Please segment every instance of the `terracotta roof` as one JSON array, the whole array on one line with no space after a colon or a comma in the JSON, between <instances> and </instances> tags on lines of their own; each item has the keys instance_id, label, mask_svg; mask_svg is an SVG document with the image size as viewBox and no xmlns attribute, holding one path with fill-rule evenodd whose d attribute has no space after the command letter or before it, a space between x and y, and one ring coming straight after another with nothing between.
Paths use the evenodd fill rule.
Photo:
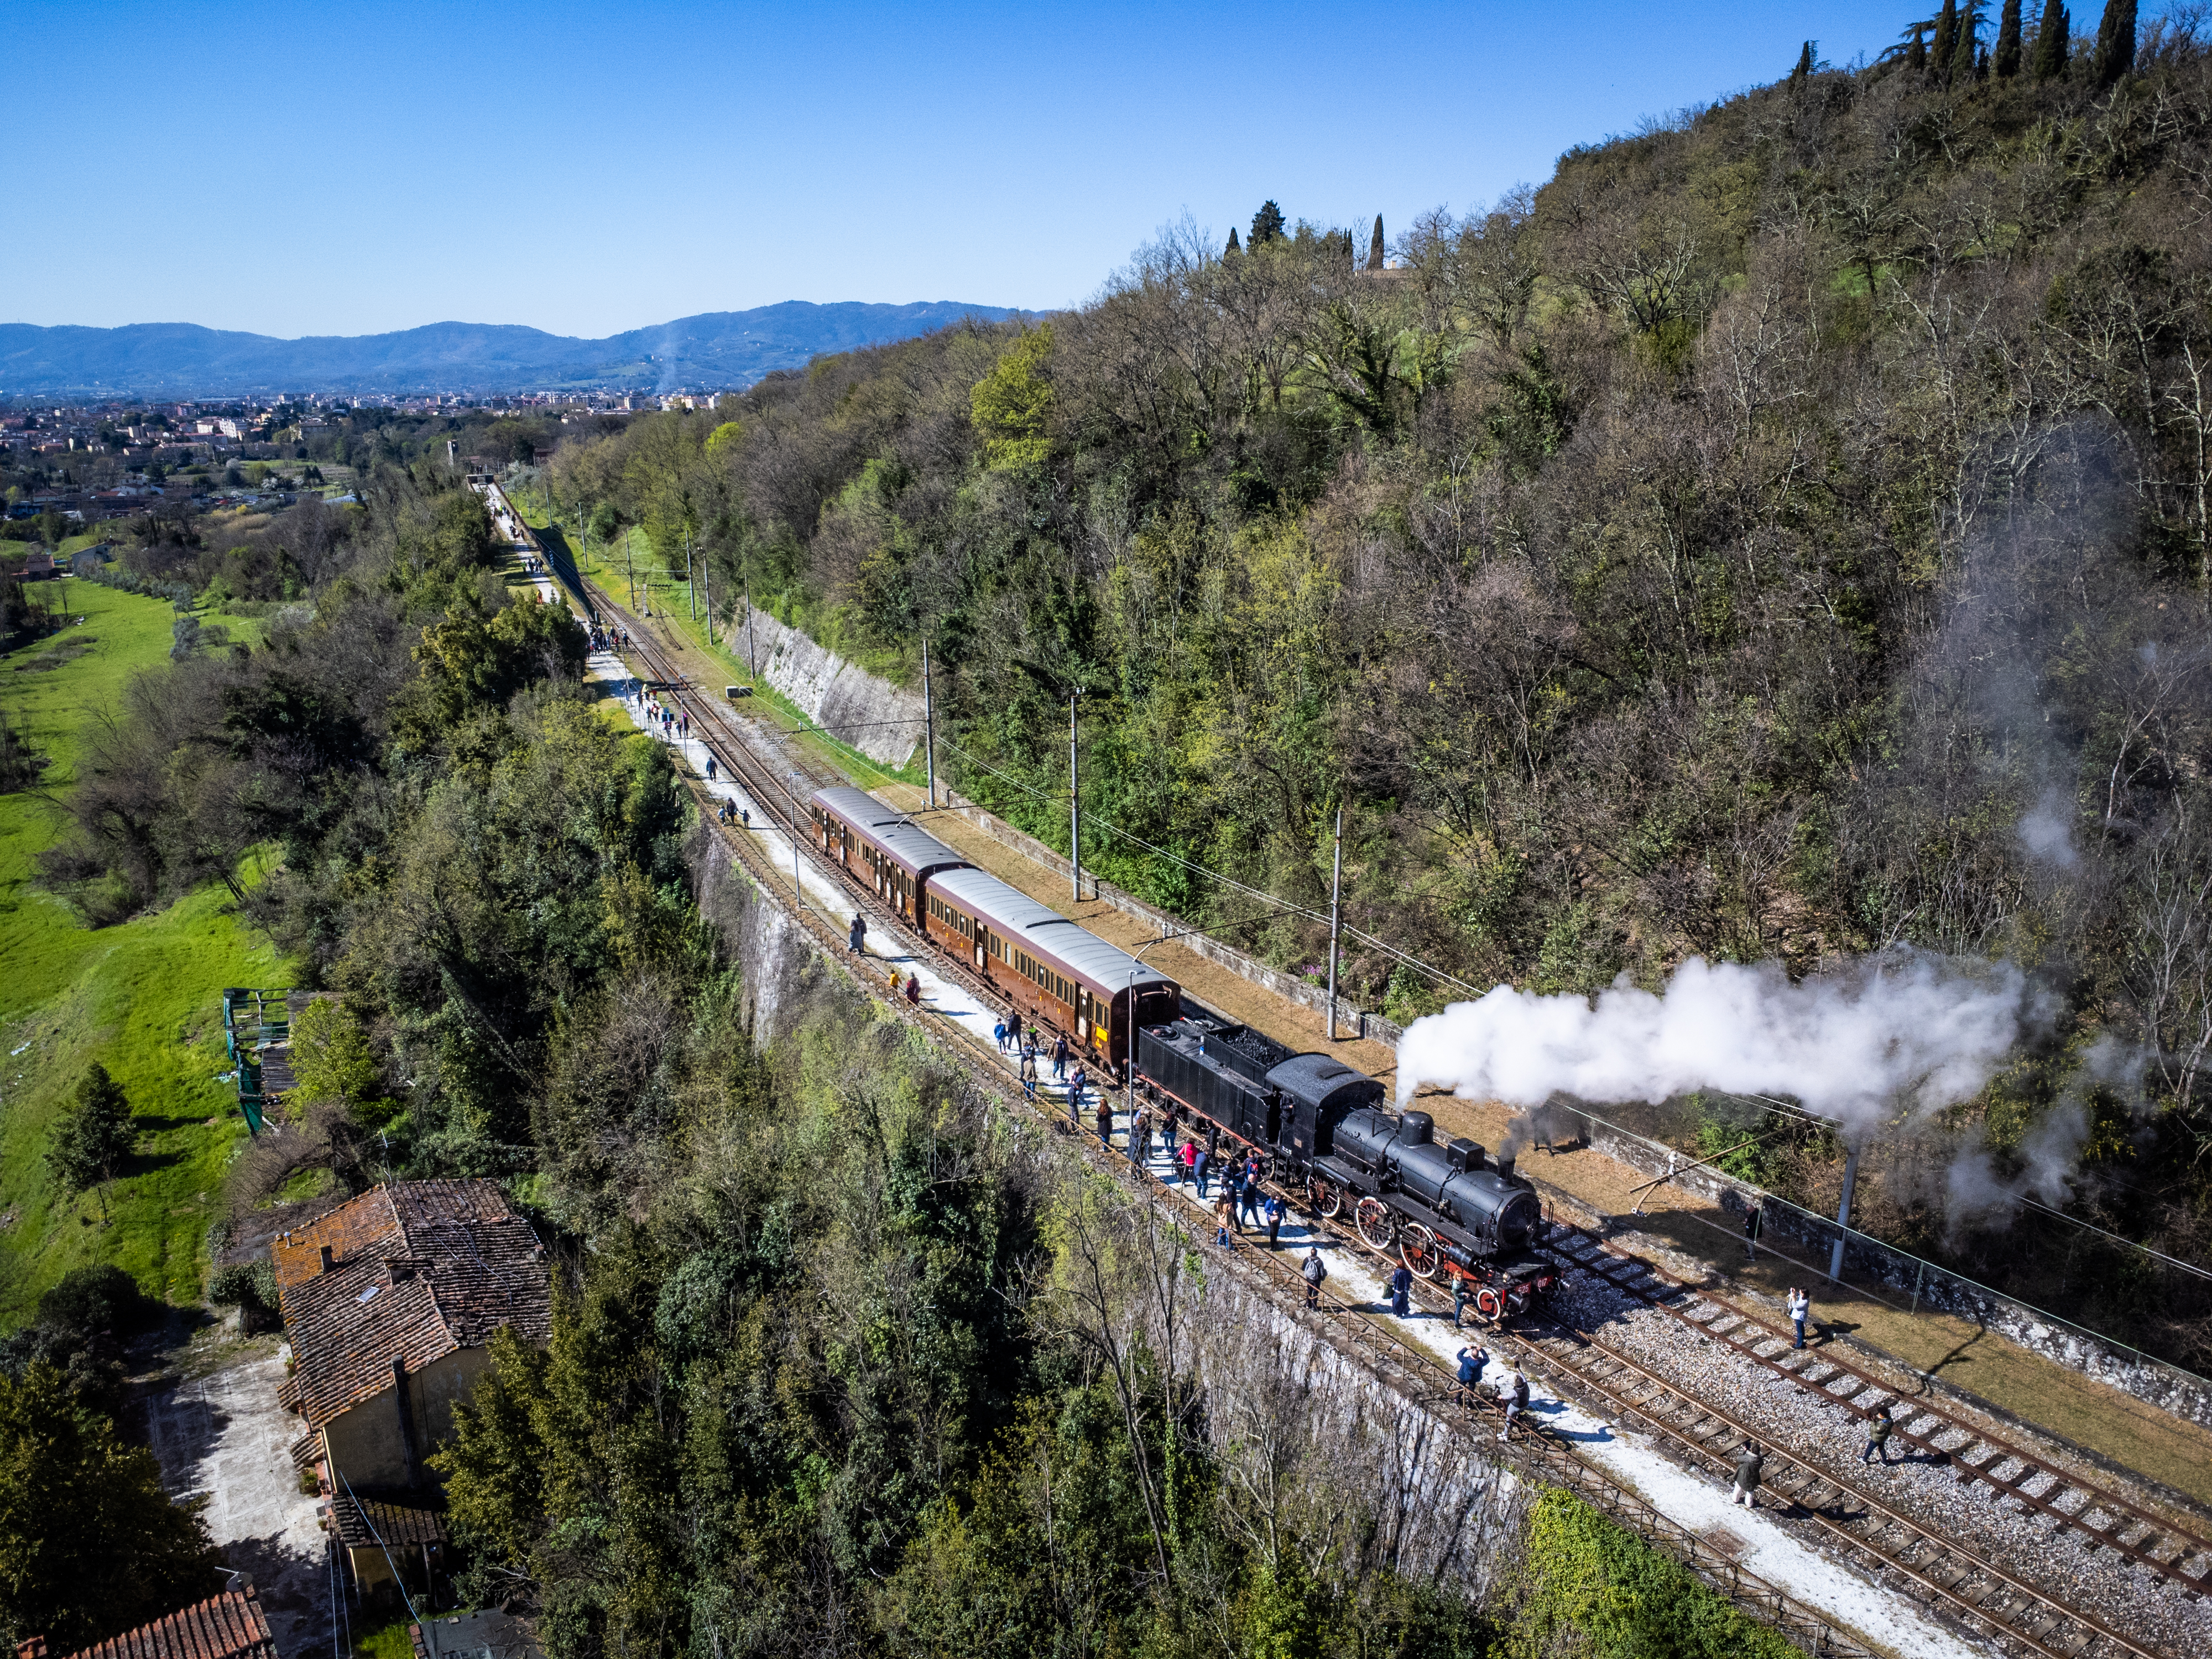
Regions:
<instances>
[{"instance_id":1,"label":"terracotta roof","mask_svg":"<svg viewBox=\"0 0 2212 1659\"><path fill-rule=\"evenodd\" d=\"M348 1548L416 1547L448 1542L442 1511L427 1503L420 1493L371 1489L341 1493L332 1500L331 1510L341 1540Z\"/></svg>"},{"instance_id":2,"label":"terracotta roof","mask_svg":"<svg viewBox=\"0 0 2212 1659\"><path fill-rule=\"evenodd\" d=\"M273 1240L270 1249L283 1318L293 1346L301 1415L313 1429L390 1387L395 1357L414 1371L455 1349L483 1346L500 1326L512 1322L528 1340L546 1341L550 1333L548 1269L533 1231L491 1182L433 1181L381 1185L316 1220ZM321 1263L325 1247L332 1253L328 1270Z\"/></svg>"},{"instance_id":3,"label":"terracotta roof","mask_svg":"<svg viewBox=\"0 0 2212 1659\"><path fill-rule=\"evenodd\" d=\"M226 1592L80 1651L73 1659L277 1659L270 1627L252 1586Z\"/></svg>"}]
</instances>

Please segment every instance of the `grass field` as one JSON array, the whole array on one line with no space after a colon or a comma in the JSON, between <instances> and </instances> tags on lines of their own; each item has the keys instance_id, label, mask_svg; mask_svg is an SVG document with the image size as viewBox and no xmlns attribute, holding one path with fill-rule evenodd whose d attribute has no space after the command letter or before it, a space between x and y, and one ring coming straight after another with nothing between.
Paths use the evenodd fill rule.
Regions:
<instances>
[{"instance_id":1,"label":"grass field","mask_svg":"<svg viewBox=\"0 0 2212 1659\"><path fill-rule=\"evenodd\" d=\"M52 797L64 795L83 759L85 738L100 713L116 708L128 678L167 659L174 615L168 603L71 580L65 604L82 624L0 656L0 714L27 728L33 748L51 760L38 793L0 795L0 1323L17 1323L41 1291L74 1266L111 1261L130 1272L147 1292L176 1303L198 1300L208 1224L218 1214L222 1175L246 1135L226 1072L219 994L223 986L284 984L287 974L267 942L230 915L228 895L217 885L193 893L161 912L102 930L87 929L64 905L30 884L37 854L57 841L64 826ZM49 1182L43 1158L52 1130L87 1065L104 1062L129 1094L142 1133L133 1167L109 1187L106 1225L96 1194L70 1199ZM201 619L250 644L260 636L258 619L207 613Z\"/></svg>"}]
</instances>

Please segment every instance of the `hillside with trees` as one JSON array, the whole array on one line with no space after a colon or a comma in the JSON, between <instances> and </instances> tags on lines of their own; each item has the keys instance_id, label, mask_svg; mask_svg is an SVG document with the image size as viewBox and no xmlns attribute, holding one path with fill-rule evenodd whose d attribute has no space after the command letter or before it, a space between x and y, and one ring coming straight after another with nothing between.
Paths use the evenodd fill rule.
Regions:
<instances>
[{"instance_id":1,"label":"hillside with trees","mask_svg":"<svg viewBox=\"0 0 2212 1659\"><path fill-rule=\"evenodd\" d=\"M706 547L718 594L744 591L837 647L912 679L929 641L950 771L963 790L1065 847L1065 708L1055 686L1083 686L1089 863L1295 970L1322 960L1334 809L1346 809L1352 995L1401 1021L1498 981L1548 992L1658 981L1686 957L1780 960L1798 974L1899 945L2027 966L2061 1008L2046 1046L1947 1127L2010 1160L2057 1101L2083 1092L2080 1054L2109 1032L2150 1057L2140 1088L2091 1086L2080 1212L2191 1257L2206 1254L2212 1121L2199 1074L2212 1042L2212 842L2203 782L2212 670L2203 641L2212 564L2211 66L2193 29L2113 7L2081 34L2061 6L1988 18L1948 5L1874 64L1838 70L1808 48L1785 80L1564 155L1552 179L1464 217L1434 210L1390 237L1289 221L1273 201L1222 246L1188 223L1169 228L1085 306L1033 325L968 326L770 376L730 415L656 417L559 451L548 483L566 514ZM1864 1214L1875 1230L2002 1275L2008 1247L1945 1201L1945 1149L1916 1142L1886 1157ZM1838 1149L1809 1131L1744 1171L1832 1208ZM2143 1301L2112 1316L2203 1362L2206 1326L2163 1329ZM1219 875L1307 907L1254 915ZM2080 1292L2080 1273L2021 1287L2062 1301Z\"/></svg>"}]
</instances>

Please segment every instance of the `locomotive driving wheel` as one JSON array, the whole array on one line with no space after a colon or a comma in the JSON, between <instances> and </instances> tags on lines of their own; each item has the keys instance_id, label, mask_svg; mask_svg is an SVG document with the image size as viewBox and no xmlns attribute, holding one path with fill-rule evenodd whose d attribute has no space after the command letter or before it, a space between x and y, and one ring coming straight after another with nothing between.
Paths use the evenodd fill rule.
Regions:
<instances>
[{"instance_id":1,"label":"locomotive driving wheel","mask_svg":"<svg viewBox=\"0 0 2212 1659\"><path fill-rule=\"evenodd\" d=\"M1309 1193L1311 1210L1317 1215L1326 1218L1332 1218L1342 1212L1343 1195L1341 1189L1325 1178L1316 1176L1309 1180Z\"/></svg>"},{"instance_id":2,"label":"locomotive driving wheel","mask_svg":"<svg viewBox=\"0 0 2212 1659\"><path fill-rule=\"evenodd\" d=\"M1390 1209L1377 1198L1367 1196L1359 1200L1355 1215L1356 1225L1363 1239L1377 1252L1389 1254L1393 1244L1395 1231L1395 1218Z\"/></svg>"},{"instance_id":3,"label":"locomotive driving wheel","mask_svg":"<svg viewBox=\"0 0 2212 1659\"><path fill-rule=\"evenodd\" d=\"M1406 1226L1399 1242L1400 1255L1404 1265L1416 1276L1425 1280L1435 1279L1442 1262L1442 1254L1434 1233L1422 1224L1413 1223Z\"/></svg>"},{"instance_id":4,"label":"locomotive driving wheel","mask_svg":"<svg viewBox=\"0 0 2212 1659\"><path fill-rule=\"evenodd\" d=\"M1479 1314L1487 1320L1495 1322L1504 1310L1504 1301L1496 1287L1486 1284L1475 1291L1474 1304Z\"/></svg>"}]
</instances>

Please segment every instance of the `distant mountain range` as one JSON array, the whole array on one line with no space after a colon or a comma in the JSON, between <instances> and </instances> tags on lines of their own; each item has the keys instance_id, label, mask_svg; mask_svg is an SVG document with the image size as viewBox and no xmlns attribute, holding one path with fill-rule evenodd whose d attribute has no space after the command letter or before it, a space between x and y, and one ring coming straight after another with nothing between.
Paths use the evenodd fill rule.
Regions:
<instances>
[{"instance_id":1,"label":"distant mountain range","mask_svg":"<svg viewBox=\"0 0 2212 1659\"><path fill-rule=\"evenodd\" d=\"M748 386L774 370L798 368L817 355L925 334L969 317L996 321L1018 313L1006 308L939 301L902 305L788 301L745 311L704 313L597 340L556 336L524 326L447 322L380 335L287 339L179 324L143 324L109 329L0 323L0 398L22 394L234 396L255 392L495 392L549 388L730 389Z\"/></svg>"}]
</instances>

